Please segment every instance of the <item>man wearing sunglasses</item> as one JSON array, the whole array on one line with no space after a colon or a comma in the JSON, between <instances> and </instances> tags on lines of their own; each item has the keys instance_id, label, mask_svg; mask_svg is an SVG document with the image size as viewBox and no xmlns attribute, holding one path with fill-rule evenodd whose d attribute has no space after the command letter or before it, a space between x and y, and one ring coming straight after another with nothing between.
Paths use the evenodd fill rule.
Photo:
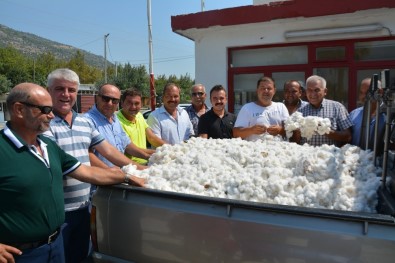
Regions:
<instances>
[{"instance_id":1,"label":"man wearing sunglasses","mask_svg":"<svg viewBox=\"0 0 395 263\"><path fill-rule=\"evenodd\" d=\"M148 160L154 151L150 150L150 151L137 147L130 139L124 131L115 113L118 109L121 93L118 87L110 84L105 84L99 88L97 97L96 98L96 104L84 115L91 120L100 133L104 136L106 140L121 152L132 156ZM93 151L94 155L90 153L92 165L102 165L103 163L109 167L113 166L113 163L107 158L97 151ZM95 154L101 162L96 162Z\"/></svg>"},{"instance_id":2,"label":"man wearing sunglasses","mask_svg":"<svg viewBox=\"0 0 395 263\"><path fill-rule=\"evenodd\" d=\"M75 112L73 108L77 100L77 95L79 87L79 77L75 72L69 69L56 69L48 75L47 84L49 92L52 98L54 117L50 125L50 129L43 134L55 141L61 148L69 154L75 157L82 163L87 165L91 165L89 157L89 149L94 149L116 165L120 167L133 162L114 147L103 137L90 121L82 115ZM64 182L66 220L67 226L64 230L64 240L66 262L81 262L88 254L90 239L90 215L89 211L91 184L86 182L77 180L65 175Z\"/></svg>"},{"instance_id":3,"label":"man wearing sunglasses","mask_svg":"<svg viewBox=\"0 0 395 263\"><path fill-rule=\"evenodd\" d=\"M189 116L191 122L193 126L195 136L199 135L198 134L198 125L200 117L208 111L210 109L205 105L206 95L205 86L201 84L196 84L192 86L191 91L191 105L185 108Z\"/></svg>"},{"instance_id":4,"label":"man wearing sunglasses","mask_svg":"<svg viewBox=\"0 0 395 263\"><path fill-rule=\"evenodd\" d=\"M63 190L63 184L67 178L73 178L76 182L83 181L94 184L117 184L123 182L129 178L118 168L104 169L85 165L61 149L55 142L41 134L49 128L51 122L55 117L52 111L53 105L51 97L45 89L33 83L23 83L14 87L10 92L7 98L7 106L11 119L0 133L0 256L0 262L39 263L39 262L56 263L65 262L63 242L63 224L65 220L65 209L64 195L69 194ZM79 239L72 241L78 243Z\"/></svg>"}]
</instances>

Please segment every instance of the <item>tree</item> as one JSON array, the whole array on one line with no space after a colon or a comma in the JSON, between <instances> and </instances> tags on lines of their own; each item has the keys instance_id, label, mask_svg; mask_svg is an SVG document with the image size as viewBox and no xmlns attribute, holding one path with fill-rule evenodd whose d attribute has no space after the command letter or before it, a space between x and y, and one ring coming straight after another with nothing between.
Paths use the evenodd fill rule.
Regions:
<instances>
[{"instance_id":1,"label":"tree","mask_svg":"<svg viewBox=\"0 0 395 263\"><path fill-rule=\"evenodd\" d=\"M191 100L191 88L194 83L194 79L193 81L189 75L190 74L184 74L186 75L181 75L179 81L180 88L182 92L182 97L184 102L190 102Z\"/></svg>"},{"instance_id":2,"label":"tree","mask_svg":"<svg viewBox=\"0 0 395 263\"><path fill-rule=\"evenodd\" d=\"M28 64L26 59L19 51L12 47L8 47L0 49L0 74L5 75L10 82L11 80L11 85L15 85L19 83L28 81L32 81L32 75L30 74Z\"/></svg>"},{"instance_id":3,"label":"tree","mask_svg":"<svg viewBox=\"0 0 395 263\"><path fill-rule=\"evenodd\" d=\"M80 81L82 83L96 83L101 77L101 71L98 69L88 65L85 61L85 57L83 53L79 50L76 53L70 60L66 65L69 68L74 71L79 75Z\"/></svg>"},{"instance_id":4,"label":"tree","mask_svg":"<svg viewBox=\"0 0 395 263\"><path fill-rule=\"evenodd\" d=\"M10 91L12 87L11 81L7 79L8 78L4 75L0 74L0 94L2 94L6 93Z\"/></svg>"}]
</instances>

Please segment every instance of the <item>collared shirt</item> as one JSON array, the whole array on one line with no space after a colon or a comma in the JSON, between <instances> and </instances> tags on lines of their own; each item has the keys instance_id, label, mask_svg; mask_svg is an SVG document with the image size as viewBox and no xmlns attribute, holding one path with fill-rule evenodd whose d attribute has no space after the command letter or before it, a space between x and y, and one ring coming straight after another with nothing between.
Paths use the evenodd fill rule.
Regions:
<instances>
[{"instance_id":1,"label":"collared shirt","mask_svg":"<svg viewBox=\"0 0 395 263\"><path fill-rule=\"evenodd\" d=\"M95 104L89 111L85 113L85 116L89 118L93 123L97 130L104 136L107 141L115 147L122 153L124 153L125 149L131 142L130 138L126 134L122 128L120 123L118 119L114 113L112 119L112 123L110 123L106 117L97 109ZM94 151L96 156L106 164L110 167L115 166L98 152Z\"/></svg>"},{"instance_id":2,"label":"collared shirt","mask_svg":"<svg viewBox=\"0 0 395 263\"><path fill-rule=\"evenodd\" d=\"M320 106L316 108L312 105L310 103L298 109L298 111L302 113L304 117L309 116L315 116L323 118L329 118L331 122L331 130L338 131L346 130L352 126L352 123L349 117L348 111L346 109L342 104L336 101L330 100L324 98ZM336 141L328 138L327 136L315 134L310 140L306 140L306 138L302 138L301 142L302 144L307 143L314 146L320 146L324 144L332 145L337 143Z\"/></svg>"},{"instance_id":3,"label":"collared shirt","mask_svg":"<svg viewBox=\"0 0 395 263\"><path fill-rule=\"evenodd\" d=\"M0 134L0 243L10 244L15 243L24 243L44 240L60 226L64 221L63 177L77 169L80 165L77 159L66 153L53 141L41 135L36 138L44 155L40 156L24 140L10 129L10 121Z\"/></svg>"},{"instance_id":4,"label":"collared shirt","mask_svg":"<svg viewBox=\"0 0 395 263\"><path fill-rule=\"evenodd\" d=\"M73 156L83 164L90 166L89 153L89 148L94 146L104 141L104 138L94 126L90 120L72 110L72 120L71 125L62 118L56 115L54 119L51 120L50 129L43 134L53 140L67 153ZM89 200L91 184L83 182L69 176L65 176L63 180L63 186L65 202L65 211L72 211L89 205Z\"/></svg>"},{"instance_id":5,"label":"collared shirt","mask_svg":"<svg viewBox=\"0 0 395 263\"><path fill-rule=\"evenodd\" d=\"M209 111L201 116L198 127L199 127L199 134L207 134L208 138L219 139L229 138L229 139L233 137L233 129L236 119L236 115L233 114L226 111L225 110L224 115L221 119L213 110L213 107Z\"/></svg>"},{"instance_id":6,"label":"collared shirt","mask_svg":"<svg viewBox=\"0 0 395 263\"><path fill-rule=\"evenodd\" d=\"M133 122L129 120L123 115L122 111L117 112L117 116L120 122L122 127L125 132L136 146L140 148L145 149L147 148L146 143L147 140L146 135L146 130L148 127L148 125L145 120L143 116L140 112L136 114L135 118ZM146 164L147 160L140 158L134 157L128 154L125 155L130 158L134 161L141 164Z\"/></svg>"},{"instance_id":7,"label":"collared shirt","mask_svg":"<svg viewBox=\"0 0 395 263\"><path fill-rule=\"evenodd\" d=\"M299 100L297 106L296 111L302 107L308 104L309 104L309 103L300 99ZM283 100L283 104L286 106L287 106L285 102L285 100Z\"/></svg>"},{"instance_id":8,"label":"collared shirt","mask_svg":"<svg viewBox=\"0 0 395 263\"><path fill-rule=\"evenodd\" d=\"M360 107L358 108L353 110L350 114L350 118L353 124L352 131L352 139L351 144L358 146L360 146L361 133L362 129L363 113L364 107ZM380 137L381 133L382 135L385 128L385 117L386 117L385 113L380 113L379 116L379 122L378 133ZM371 118L370 127L370 140L373 141L373 138L375 126L376 121L375 120L376 115L373 116L375 117Z\"/></svg>"},{"instance_id":9,"label":"collared shirt","mask_svg":"<svg viewBox=\"0 0 395 263\"><path fill-rule=\"evenodd\" d=\"M189 116L191 122L193 126L194 133L197 137L198 133L198 124L201 116L198 116L198 114L195 110L193 105L191 103L191 105L185 108ZM205 113L209 111L209 108L205 105L204 104L205 109Z\"/></svg>"},{"instance_id":10,"label":"collared shirt","mask_svg":"<svg viewBox=\"0 0 395 263\"><path fill-rule=\"evenodd\" d=\"M153 133L163 140L170 144L177 144L189 139L194 133L192 124L187 113L183 108L177 107L177 119L174 119L166 110L163 105L161 107L153 111L149 116L147 122Z\"/></svg>"}]
</instances>

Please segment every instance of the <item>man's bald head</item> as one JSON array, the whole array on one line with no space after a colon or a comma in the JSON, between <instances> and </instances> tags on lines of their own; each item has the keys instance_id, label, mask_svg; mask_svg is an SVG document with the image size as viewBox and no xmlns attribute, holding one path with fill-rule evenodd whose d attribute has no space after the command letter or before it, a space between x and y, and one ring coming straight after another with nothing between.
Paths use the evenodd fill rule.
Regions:
<instances>
[{"instance_id":1,"label":"man's bald head","mask_svg":"<svg viewBox=\"0 0 395 263\"><path fill-rule=\"evenodd\" d=\"M11 109L13 104L16 102L23 101L28 101L32 96L34 97L49 96L47 90L37 84L31 83L25 82L27 83L21 83L17 85L12 89L7 97L6 101L8 109Z\"/></svg>"}]
</instances>

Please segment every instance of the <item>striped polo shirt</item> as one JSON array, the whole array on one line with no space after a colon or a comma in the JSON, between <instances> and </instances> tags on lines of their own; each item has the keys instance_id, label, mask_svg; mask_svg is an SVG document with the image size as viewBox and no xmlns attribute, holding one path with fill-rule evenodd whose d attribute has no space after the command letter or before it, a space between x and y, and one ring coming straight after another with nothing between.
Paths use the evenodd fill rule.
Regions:
<instances>
[{"instance_id":1,"label":"striped polo shirt","mask_svg":"<svg viewBox=\"0 0 395 263\"><path fill-rule=\"evenodd\" d=\"M91 122L90 120L80 115L73 111L72 123L71 127L63 118L55 115L55 118L51 121L49 130L44 133L44 135L52 139L67 153L73 156L83 164L90 166L89 153L89 148L102 142L104 138L97 130ZM89 202L90 189L91 185L68 176L63 176L63 184L65 203L65 211L72 211L87 206Z\"/></svg>"}]
</instances>

